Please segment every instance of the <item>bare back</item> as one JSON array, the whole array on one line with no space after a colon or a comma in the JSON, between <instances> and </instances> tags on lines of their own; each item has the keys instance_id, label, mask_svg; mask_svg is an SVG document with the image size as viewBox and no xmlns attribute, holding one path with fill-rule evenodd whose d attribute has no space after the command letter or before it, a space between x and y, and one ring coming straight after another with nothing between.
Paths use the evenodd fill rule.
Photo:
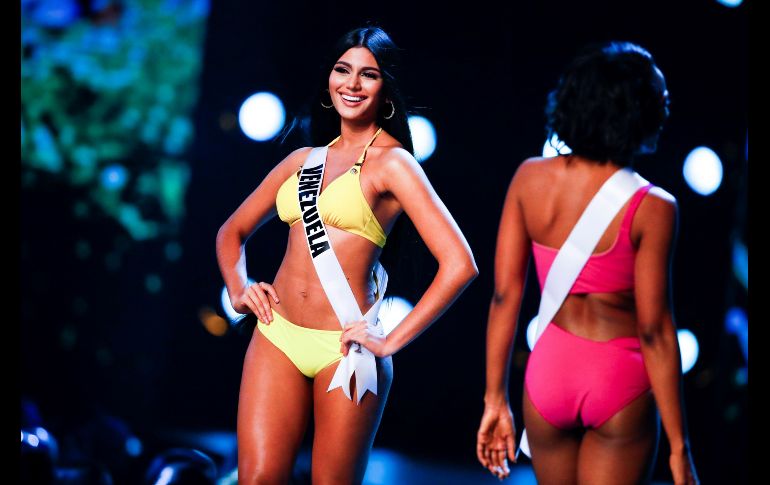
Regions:
<instances>
[{"instance_id":1,"label":"bare back","mask_svg":"<svg viewBox=\"0 0 770 485\"><path fill-rule=\"evenodd\" d=\"M608 178L619 168L615 165L607 164L602 165L575 157L560 156L552 158L528 160L526 168L522 171L523 179L516 189L526 233L531 241L552 248L560 248L593 197ZM556 324L574 334L598 341L605 341L615 337L637 336L636 313L636 303L633 290L609 293L569 294L553 320ZM618 236L620 226L629 205L628 201L614 218L600 239L593 254L603 253L612 247ZM630 235L632 244L637 248L644 226L635 217L631 225ZM643 205L639 209L639 213L650 208Z\"/></svg>"}]
</instances>

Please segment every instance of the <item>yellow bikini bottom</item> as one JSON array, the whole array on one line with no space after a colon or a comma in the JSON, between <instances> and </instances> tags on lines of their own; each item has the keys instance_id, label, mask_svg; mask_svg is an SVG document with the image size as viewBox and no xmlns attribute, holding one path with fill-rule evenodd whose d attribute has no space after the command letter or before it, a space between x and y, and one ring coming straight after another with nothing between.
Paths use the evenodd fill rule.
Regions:
<instances>
[{"instance_id":1,"label":"yellow bikini bottom","mask_svg":"<svg viewBox=\"0 0 770 485\"><path fill-rule=\"evenodd\" d=\"M302 327L292 323L273 310L273 321L269 324L258 321L257 327L264 336L288 357L298 370L307 377L313 378L326 367L342 359L343 355L340 351L342 330L325 330Z\"/></svg>"}]
</instances>

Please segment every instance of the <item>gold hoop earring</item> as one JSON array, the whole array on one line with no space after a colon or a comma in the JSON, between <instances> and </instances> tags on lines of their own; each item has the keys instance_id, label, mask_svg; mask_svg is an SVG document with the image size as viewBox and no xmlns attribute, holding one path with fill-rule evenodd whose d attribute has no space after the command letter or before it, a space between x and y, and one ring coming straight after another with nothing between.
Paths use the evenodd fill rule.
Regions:
<instances>
[{"instance_id":1,"label":"gold hoop earring","mask_svg":"<svg viewBox=\"0 0 770 485\"><path fill-rule=\"evenodd\" d=\"M385 119L389 120L390 119L394 116L395 112L395 106L393 102L391 101L387 101L391 104L392 110L392 111L389 116L384 116L384 120Z\"/></svg>"},{"instance_id":2,"label":"gold hoop earring","mask_svg":"<svg viewBox=\"0 0 770 485\"><path fill-rule=\"evenodd\" d=\"M332 101L332 104L328 106L323 104L322 100L323 99L319 100L319 101L322 107L328 109L332 109L334 106ZM328 89L326 89L326 92L329 93L330 98L331 100L331 96Z\"/></svg>"}]
</instances>

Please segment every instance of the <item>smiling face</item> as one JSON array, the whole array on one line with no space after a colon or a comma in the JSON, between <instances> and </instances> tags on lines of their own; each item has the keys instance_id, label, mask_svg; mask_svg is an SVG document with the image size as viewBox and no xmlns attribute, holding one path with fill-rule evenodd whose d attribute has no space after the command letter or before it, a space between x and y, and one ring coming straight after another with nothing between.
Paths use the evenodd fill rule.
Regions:
<instances>
[{"instance_id":1,"label":"smiling face","mask_svg":"<svg viewBox=\"0 0 770 485\"><path fill-rule=\"evenodd\" d=\"M363 47L355 47L349 49L337 60L329 76L329 92L335 108L342 119L359 122L369 122L375 120L384 100L382 99L383 81L379 66L373 54L367 49Z\"/></svg>"}]
</instances>

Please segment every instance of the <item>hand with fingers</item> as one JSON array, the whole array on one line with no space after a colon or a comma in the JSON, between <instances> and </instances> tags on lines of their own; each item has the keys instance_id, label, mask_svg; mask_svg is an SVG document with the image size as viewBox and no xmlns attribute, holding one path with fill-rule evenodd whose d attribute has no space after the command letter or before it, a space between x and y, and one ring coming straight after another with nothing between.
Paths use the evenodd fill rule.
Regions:
<instances>
[{"instance_id":1,"label":"hand with fingers","mask_svg":"<svg viewBox=\"0 0 770 485\"><path fill-rule=\"evenodd\" d=\"M486 405L477 435L477 457L482 465L499 479L507 478L510 474L508 463L509 458L514 464L516 462L515 447L515 427L511 407L507 405L494 406Z\"/></svg>"},{"instance_id":2,"label":"hand with fingers","mask_svg":"<svg viewBox=\"0 0 770 485\"><path fill-rule=\"evenodd\" d=\"M246 286L241 293L234 300L230 299L234 310L239 313L254 313L262 323L269 324L273 319L271 306L267 295L271 296L275 303L279 303L279 298L273 286L265 282L258 282Z\"/></svg>"},{"instance_id":3,"label":"hand with fingers","mask_svg":"<svg viewBox=\"0 0 770 485\"><path fill-rule=\"evenodd\" d=\"M353 347L353 351L360 351L359 346L363 346L370 351L377 357L385 357L391 354L386 347L387 339L381 331L375 327L368 324L365 320L363 320L346 325L340 338L341 344L340 350L345 357ZM380 325L378 321L377 325Z\"/></svg>"}]
</instances>

